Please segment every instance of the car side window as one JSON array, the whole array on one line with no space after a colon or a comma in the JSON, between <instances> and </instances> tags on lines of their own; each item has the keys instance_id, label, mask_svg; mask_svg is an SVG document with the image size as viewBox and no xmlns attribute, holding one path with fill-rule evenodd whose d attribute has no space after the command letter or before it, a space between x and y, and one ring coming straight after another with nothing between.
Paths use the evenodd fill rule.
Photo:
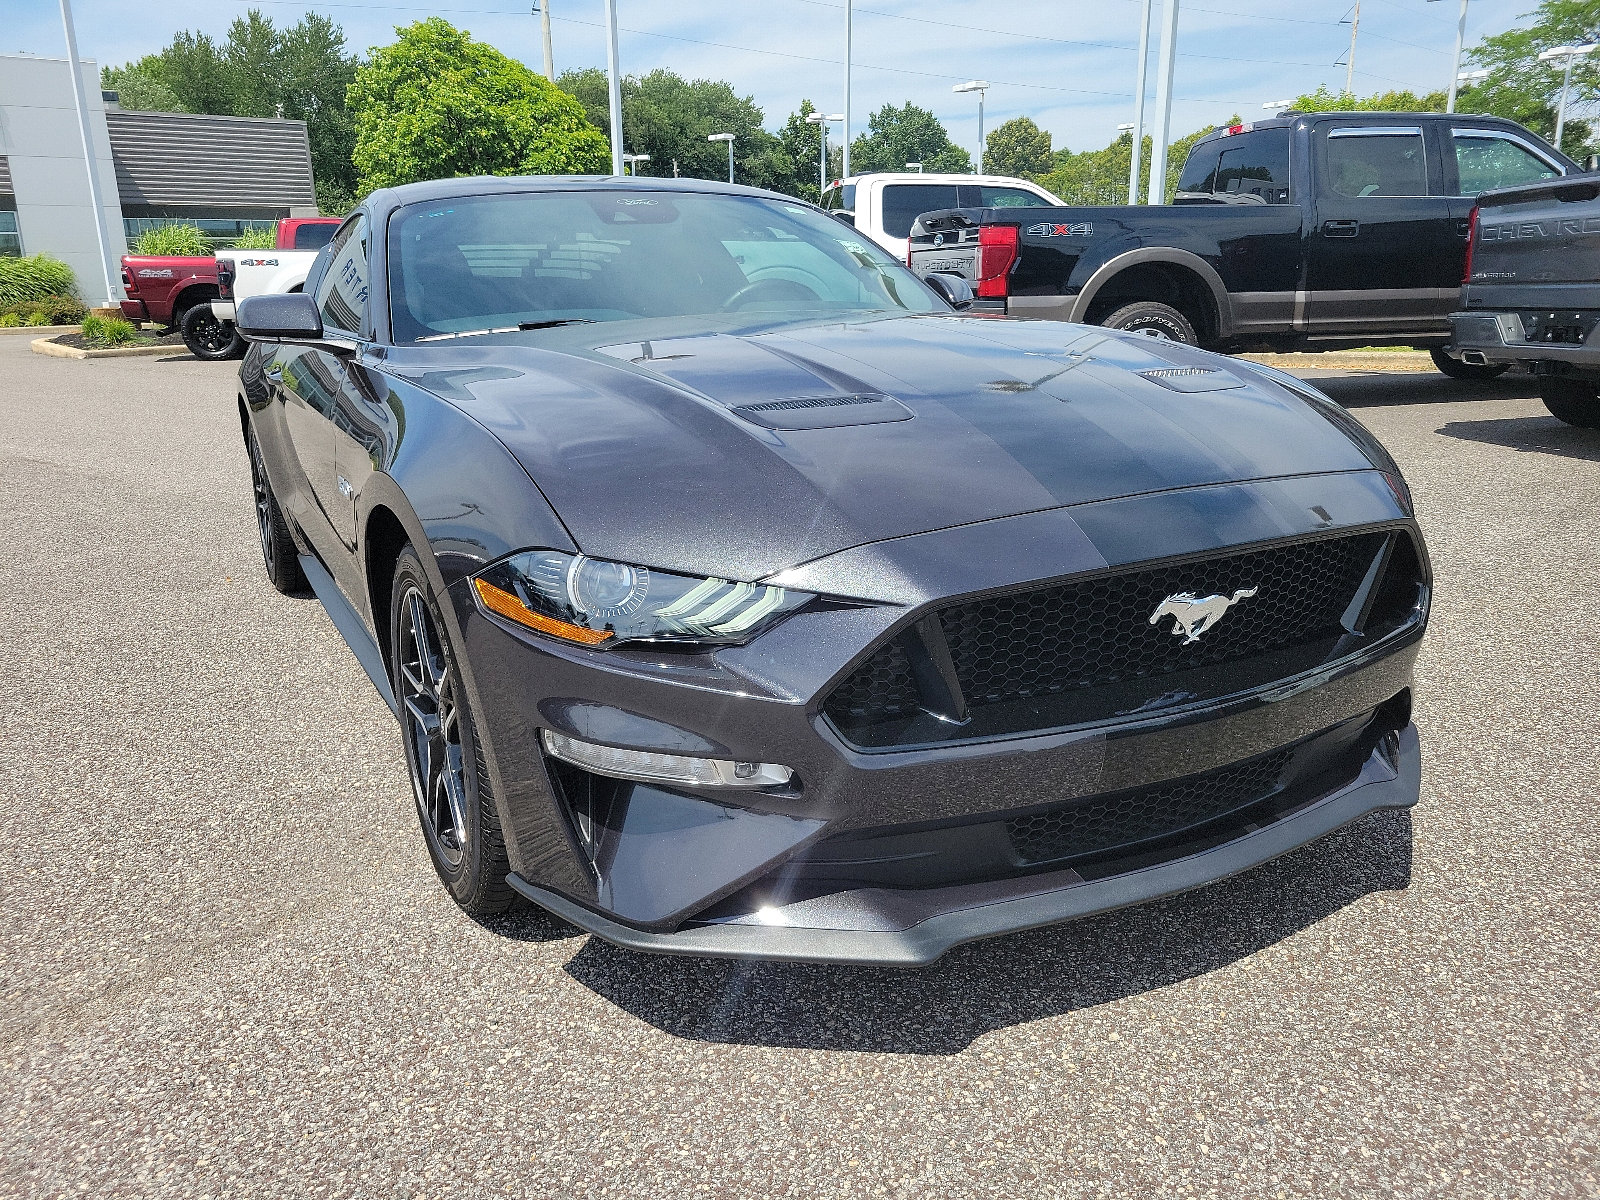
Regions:
<instances>
[{"instance_id":1,"label":"car side window","mask_svg":"<svg viewBox=\"0 0 1600 1200\"><path fill-rule=\"evenodd\" d=\"M1429 195L1424 141L1421 129L1396 127L1372 129L1335 128L1328 133L1325 144L1325 160L1329 189L1336 195L1353 198L1423 197Z\"/></svg>"},{"instance_id":2,"label":"car side window","mask_svg":"<svg viewBox=\"0 0 1600 1200\"><path fill-rule=\"evenodd\" d=\"M369 288L368 273L367 231L365 217L359 217L341 226L325 253L330 254L327 267L316 287L314 297L325 327L359 337L364 331L364 317Z\"/></svg>"},{"instance_id":3,"label":"car side window","mask_svg":"<svg viewBox=\"0 0 1600 1200\"><path fill-rule=\"evenodd\" d=\"M957 187L953 184L896 184L883 187L882 220L884 231L887 235L898 238L907 237L917 217L927 212L959 207Z\"/></svg>"},{"instance_id":4,"label":"car side window","mask_svg":"<svg viewBox=\"0 0 1600 1200\"><path fill-rule=\"evenodd\" d=\"M1214 195L1233 202L1272 204L1288 204L1290 199L1290 160L1289 129L1281 128L1264 130L1230 139L1223 143L1212 190Z\"/></svg>"},{"instance_id":5,"label":"car side window","mask_svg":"<svg viewBox=\"0 0 1600 1200\"><path fill-rule=\"evenodd\" d=\"M1560 177L1559 170L1517 143L1502 137L1458 131L1452 136L1458 179L1458 195L1475 196L1486 191Z\"/></svg>"},{"instance_id":6,"label":"car side window","mask_svg":"<svg viewBox=\"0 0 1600 1200\"><path fill-rule=\"evenodd\" d=\"M1220 143L1211 143L1195 147L1186 161L1177 184L1176 199L1210 199L1213 189L1221 151Z\"/></svg>"},{"instance_id":7,"label":"car side window","mask_svg":"<svg viewBox=\"0 0 1600 1200\"><path fill-rule=\"evenodd\" d=\"M1020 188L1000 186L981 185L977 188L978 194L978 207L1030 207L1049 206L1050 202L1035 193Z\"/></svg>"},{"instance_id":8,"label":"car side window","mask_svg":"<svg viewBox=\"0 0 1600 1200\"><path fill-rule=\"evenodd\" d=\"M335 230L333 225L325 223L303 224L295 228L293 240L295 249L320 249L329 243Z\"/></svg>"}]
</instances>

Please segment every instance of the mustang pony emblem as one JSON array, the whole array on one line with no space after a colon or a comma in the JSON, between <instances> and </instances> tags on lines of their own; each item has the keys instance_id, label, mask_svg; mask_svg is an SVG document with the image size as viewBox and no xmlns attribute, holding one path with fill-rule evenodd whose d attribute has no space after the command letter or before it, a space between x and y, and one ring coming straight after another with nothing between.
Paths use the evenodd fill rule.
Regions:
<instances>
[{"instance_id":1,"label":"mustang pony emblem","mask_svg":"<svg viewBox=\"0 0 1600 1200\"><path fill-rule=\"evenodd\" d=\"M1231 606L1242 600L1256 595L1257 587L1235 591L1232 596L1220 595L1197 597L1188 591L1167 596L1148 619L1153 626L1166 616L1174 617L1175 625L1171 631L1174 636L1184 636L1184 646L1198 641L1202 634L1216 624Z\"/></svg>"}]
</instances>

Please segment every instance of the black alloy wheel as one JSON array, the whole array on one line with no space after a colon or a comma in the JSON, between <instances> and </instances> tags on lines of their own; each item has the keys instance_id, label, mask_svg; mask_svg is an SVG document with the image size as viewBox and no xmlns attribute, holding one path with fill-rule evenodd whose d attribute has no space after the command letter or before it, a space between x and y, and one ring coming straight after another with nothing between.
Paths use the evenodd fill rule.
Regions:
<instances>
[{"instance_id":1,"label":"black alloy wheel","mask_svg":"<svg viewBox=\"0 0 1600 1200\"><path fill-rule=\"evenodd\" d=\"M508 907L515 895L506 883L509 864L482 757L453 653L416 553L409 546L402 552L395 572L391 618L394 687L406 744L406 755L416 809L434 867L457 903L470 914L490 914Z\"/></svg>"},{"instance_id":2,"label":"black alloy wheel","mask_svg":"<svg viewBox=\"0 0 1600 1200\"><path fill-rule=\"evenodd\" d=\"M1443 349L1435 348L1430 350L1430 356L1437 370L1451 378L1462 380L1488 380L1496 378L1509 370L1510 364L1470 364L1451 356Z\"/></svg>"},{"instance_id":3,"label":"black alloy wheel","mask_svg":"<svg viewBox=\"0 0 1600 1200\"><path fill-rule=\"evenodd\" d=\"M185 345L195 357L208 361L219 361L240 357L245 343L233 323L215 317L208 302L192 305L183 315L180 326Z\"/></svg>"},{"instance_id":4,"label":"black alloy wheel","mask_svg":"<svg viewBox=\"0 0 1600 1200\"><path fill-rule=\"evenodd\" d=\"M247 453L252 477L253 499L265 569L269 580L278 591L287 594L302 593L308 589L308 582L300 565L297 547L271 486L254 429L249 428L246 435Z\"/></svg>"}]
</instances>

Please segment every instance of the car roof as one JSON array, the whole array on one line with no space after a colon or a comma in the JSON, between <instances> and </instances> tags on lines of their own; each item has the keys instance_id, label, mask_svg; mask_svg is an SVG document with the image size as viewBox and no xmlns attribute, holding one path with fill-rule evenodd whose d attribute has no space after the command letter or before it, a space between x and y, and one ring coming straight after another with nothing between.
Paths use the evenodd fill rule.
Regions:
<instances>
[{"instance_id":1,"label":"car roof","mask_svg":"<svg viewBox=\"0 0 1600 1200\"><path fill-rule=\"evenodd\" d=\"M1404 121L1410 124L1444 121L1458 122L1468 120L1481 125L1492 125L1516 130L1523 133L1529 132L1515 122L1504 118L1483 115L1395 110L1342 110L1303 112L1296 110L1284 110L1275 116L1259 120L1218 127L1195 142L1195 147L1219 138L1269 129L1291 127L1299 123L1330 119L1369 121L1375 125Z\"/></svg>"},{"instance_id":2,"label":"car roof","mask_svg":"<svg viewBox=\"0 0 1600 1200\"><path fill-rule=\"evenodd\" d=\"M375 191L368 196L363 207L377 218L414 203L480 196L546 192L612 190L619 191L705 193L759 197L805 204L794 197L766 190L718 181L688 178L596 176L586 175L570 176L474 176L419 182Z\"/></svg>"}]
</instances>

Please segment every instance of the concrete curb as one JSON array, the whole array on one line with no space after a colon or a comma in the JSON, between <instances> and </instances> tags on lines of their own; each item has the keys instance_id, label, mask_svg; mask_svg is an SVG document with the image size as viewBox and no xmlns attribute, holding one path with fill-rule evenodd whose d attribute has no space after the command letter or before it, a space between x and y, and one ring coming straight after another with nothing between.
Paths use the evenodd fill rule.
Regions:
<instances>
[{"instance_id":1,"label":"concrete curb","mask_svg":"<svg viewBox=\"0 0 1600 1200\"><path fill-rule=\"evenodd\" d=\"M35 337L46 336L54 336L59 334L77 331L80 327L76 325L61 325L57 326L36 326L0 327L0 335L31 335Z\"/></svg>"},{"instance_id":2,"label":"concrete curb","mask_svg":"<svg viewBox=\"0 0 1600 1200\"><path fill-rule=\"evenodd\" d=\"M172 344L141 346L129 346L101 349L85 349L63 345L48 338L38 338L31 343L32 352L48 356L76 359L126 357L176 353L187 354L186 346Z\"/></svg>"}]
</instances>

